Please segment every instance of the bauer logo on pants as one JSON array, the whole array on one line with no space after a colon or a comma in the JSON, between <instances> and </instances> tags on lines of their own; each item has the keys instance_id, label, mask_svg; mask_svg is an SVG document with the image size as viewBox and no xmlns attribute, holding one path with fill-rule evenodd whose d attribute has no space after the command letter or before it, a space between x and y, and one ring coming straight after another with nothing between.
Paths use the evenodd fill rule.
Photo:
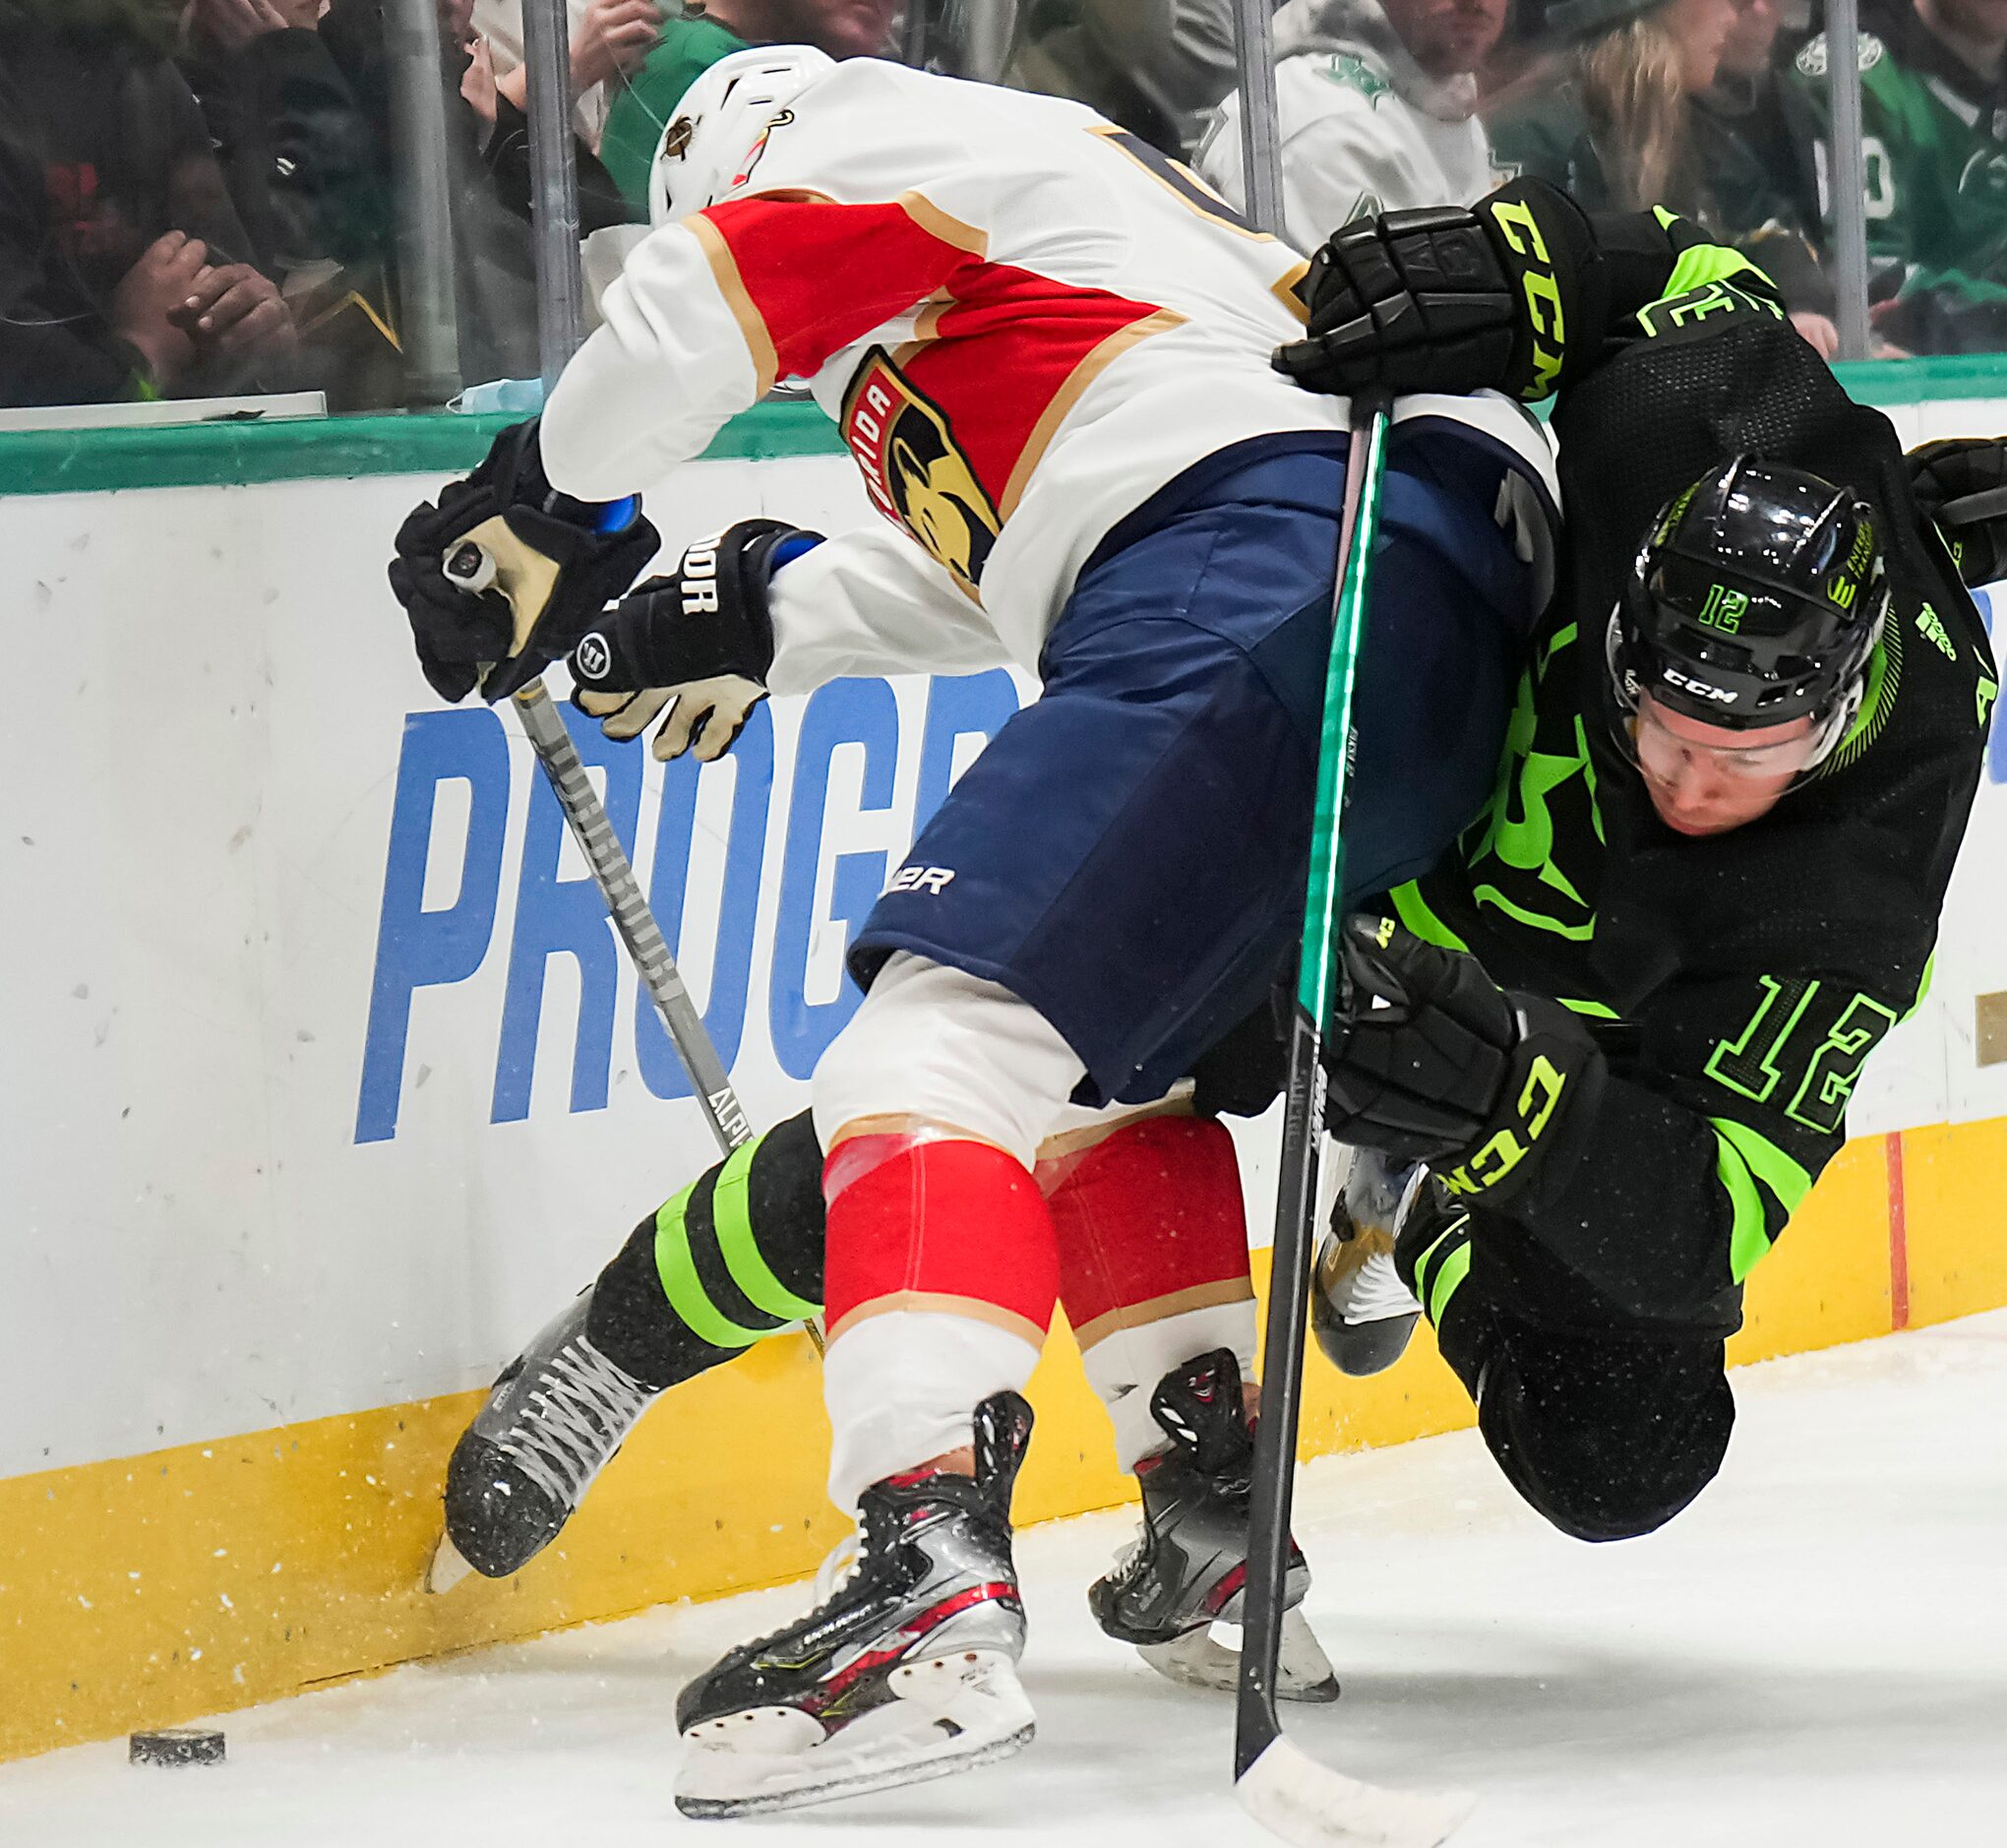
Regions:
<instances>
[{"instance_id":1,"label":"bauer logo on pants","mask_svg":"<svg viewBox=\"0 0 2007 1848\"><path fill-rule=\"evenodd\" d=\"M955 871L950 868L908 865L899 869L886 888L887 893L923 891L938 894L955 878Z\"/></svg>"},{"instance_id":2,"label":"bauer logo on pants","mask_svg":"<svg viewBox=\"0 0 2007 1848\"><path fill-rule=\"evenodd\" d=\"M864 473L867 488L878 509L902 526L973 596L1001 527L1001 519L953 438L945 416L907 382L882 348L871 350L846 396L841 420L843 435Z\"/></svg>"}]
</instances>

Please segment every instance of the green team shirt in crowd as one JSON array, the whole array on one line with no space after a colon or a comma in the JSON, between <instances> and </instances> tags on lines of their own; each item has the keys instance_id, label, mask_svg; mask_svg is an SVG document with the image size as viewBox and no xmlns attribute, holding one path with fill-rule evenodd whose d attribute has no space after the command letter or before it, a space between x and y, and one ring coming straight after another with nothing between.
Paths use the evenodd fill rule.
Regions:
<instances>
[{"instance_id":1,"label":"green team shirt in crowd","mask_svg":"<svg viewBox=\"0 0 2007 1848\"><path fill-rule=\"evenodd\" d=\"M1474 953L1500 985L1556 997L1582 1016L1606 1053L1609 1072L1579 1162L1551 1187L1539 1179L1501 1207L1475 1207L1474 1225L1499 1212L1531 1228L1589 1299L1575 1311L1589 1328L1613 1306L1643 1324L1734 1329L1742 1279L1773 1243L1846 1135L1846 1106L1864 1060L1916 1002L1925 983L1944 893L1977 781L1996 677L1979 614L1915 498L1907 462L1887 418L1853 403L1810 346L1746 287L1747 265L1706 246L1667 260L1669 289L1554 406L1566 532L1557 590L1534 639L1492 805L1436 870L1391 895L1400 920L1426 939ZM1657 819L1640 777L1619 753L1606 653L1607 628L1638 545L1661 507L1726 457L1744 451L1812 469L1871 503L1893 598L1857 719L1825 766L1761 820L1710 839L1680 837ZM1551 1269L1516 1278L1502 1242L1486 1284L1551 1326L1570 1314Z\"/></svg>"},{"instance_id":2,"label":"green team shirt in crowd","mask_svg":"<svg viewBox=\"0 0 2007 1848\"><path fill-rule=\"evenodd\" d=\"M1858 56L1861 79L1867 236L1871 262L1900 269L1907 288L1941 287L1985 298L2007 283L2007 73L1981 79L1930 32L1907 3L1892 8L1885 0L1862 5ZM1803 94L1822 140L1830 123L1827 43L1823 33L1801 47L1789 80ZM1830 178L1822 172L1822 193L1830 195Z\"/></svg>"},{"instance_id":3,"label":"green team shirt in crowd","mask_svg":"<svg viewBox=\"0 0 2007 1848\"><path fill-rule=\"evenodd\" d=\"M604 129L599 157L624 198L645 212L652 161L662 134L689 87L715 62L751 46L748 41L715 21L701 16L666 21L660 42L629 80L614 79L615 94Z\"/></svg>"}]
</instances>

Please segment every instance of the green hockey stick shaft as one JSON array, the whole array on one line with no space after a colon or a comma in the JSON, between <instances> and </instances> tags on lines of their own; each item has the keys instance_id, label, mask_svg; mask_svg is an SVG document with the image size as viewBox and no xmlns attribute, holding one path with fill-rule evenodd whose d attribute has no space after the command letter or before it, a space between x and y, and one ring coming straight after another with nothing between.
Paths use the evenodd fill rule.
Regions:
<instances>
[{"instance_id":1,"label":"green hockey stick shaft","mask_svg":"<svg viewBox=\"0 0 2007 1848\"><path fill-rule=\"evenodd\" d=\"M1340 824L1348 779L1348 738L1389 423L1385 400L1357 397L1352 401L1351 438L1336 571L1333 633L1326 675L1300 971L1292 1025L1253 1479L1236 1742L1236 1778L1241 1778L1281 1733L1276 1697L1306 1334L1308 1273L1324 1111L1319 1060L1335 980L1334 930L1343 886L1344 840Z\"/></svg>"}]
</instances>

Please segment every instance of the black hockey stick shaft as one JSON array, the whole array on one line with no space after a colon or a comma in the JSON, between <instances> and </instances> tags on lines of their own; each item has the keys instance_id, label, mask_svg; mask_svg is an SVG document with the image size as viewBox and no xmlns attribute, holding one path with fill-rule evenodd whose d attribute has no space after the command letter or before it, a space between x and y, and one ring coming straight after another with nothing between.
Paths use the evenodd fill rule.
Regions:
<instances>
[{"instance_id":1,"label":"black hockey stick shaft","mask_svg":"<svg viewBox=\"0 0 2007 1848\"><path fill-rule=\"evenodd\" d=\"M1306 1337L1308 1277L1323 1124L1320 1055L1335 980L1334 931L1343 884L1342 818L1355 671L1365 626L1367 589L1389 419L1386 400L1378 396L1352 400L1350 445L1335 576L1333 634L1325 688L1302 952L1290 1041L1270 1286L1253 1472L1236 1740L1236 1779L1241 1778L1282 1732L1276 1702Z\"/></svg>"}]
</instances>

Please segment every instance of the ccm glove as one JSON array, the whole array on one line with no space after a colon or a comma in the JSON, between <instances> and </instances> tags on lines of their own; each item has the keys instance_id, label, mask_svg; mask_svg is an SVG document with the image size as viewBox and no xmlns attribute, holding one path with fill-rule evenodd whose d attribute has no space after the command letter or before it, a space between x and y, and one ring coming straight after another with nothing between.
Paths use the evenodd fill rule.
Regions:
<instances>
[{"instance_id":1,"label":"ccm glove","mask_svg":"<svg viewBox=\"0 0 2007 1848\"><path fill-rule=\"evenodd\" d=\"M1938 525L1965 585L1976 587L2007 577L2007 439L1952 439L1925 444L1908 454L1914 489L1922 512Z\"/></svg>"},{"instance_id":2,"label":"ccm glove","mask_svg":"<svg viewBox=\"0 0 2007 1848\"><path fill-rule=\"evenodd\" d=\"M762 519L738 523L719 535L691 544L670 576L651 579L611 610L578 642L570 657L576 707L602 721L603 734L620 742L637 737L667 708L668 714L653 742L652 756L665 763L691 749L699 762L715 761L734 743L755 706L766 697L765 679L775 651L767 589L778 566L822 541L821 534Z\"/></svg>"},{"instance_id":3,"label":"ccm glove","mask_svg":"<svg viewBox=\"0 0 2007 1848\"><path fill-rule=\"evenodd\" d=\"M1568 361L1592 358L1611 305L1609 282L1595 228L1570 197L1544 182L1523 179L1483 199L1474 210L1427 207L1357 219L1336 232L1315 255L1304 288L1309 320L1306 339L1277 349L1274 366L1310 390L1339 395L1377 386L1388 391L1459 394L1490 387L1530 402L1553 392Z\"/></svg>"},{"instance_id":4,"label":"ccm glove","mask_svg":"<svg viewBox=\"0 0 2007 1848\"><path fill-rule=\"evenodd\" d=\"M1557 1186L1572 1166L1604 1078L1604 1055L1573 1015L1551 999L1498 989L1474 957L1429 945L1388 920L1357 916L1344 926L1344 966L1349 992L1349 1018L1326 1046L1327 1130L1341 1140L1378 1150L1397 1163L1424 1161L1450 1195L1496 1204L1525 1189L1536 1175Z\"/></svg>"},{"instance_id":5,"label":"ccm glove","mask_svg":"<svg viewBox=\"0 0 2007 1848\"><path fill-rule=\"evenodd\" d=\"M410 621L421 667L436 693L456 703L479 686L489 702L517 691L570 647L612 598L625 591L659 547L659 535L640 512L638 496L616 503L585 503L554 491L543 471L535 419L502 431L479 468L413 511L398 531L389 582Z\"/></svg>"}]
</instances>

